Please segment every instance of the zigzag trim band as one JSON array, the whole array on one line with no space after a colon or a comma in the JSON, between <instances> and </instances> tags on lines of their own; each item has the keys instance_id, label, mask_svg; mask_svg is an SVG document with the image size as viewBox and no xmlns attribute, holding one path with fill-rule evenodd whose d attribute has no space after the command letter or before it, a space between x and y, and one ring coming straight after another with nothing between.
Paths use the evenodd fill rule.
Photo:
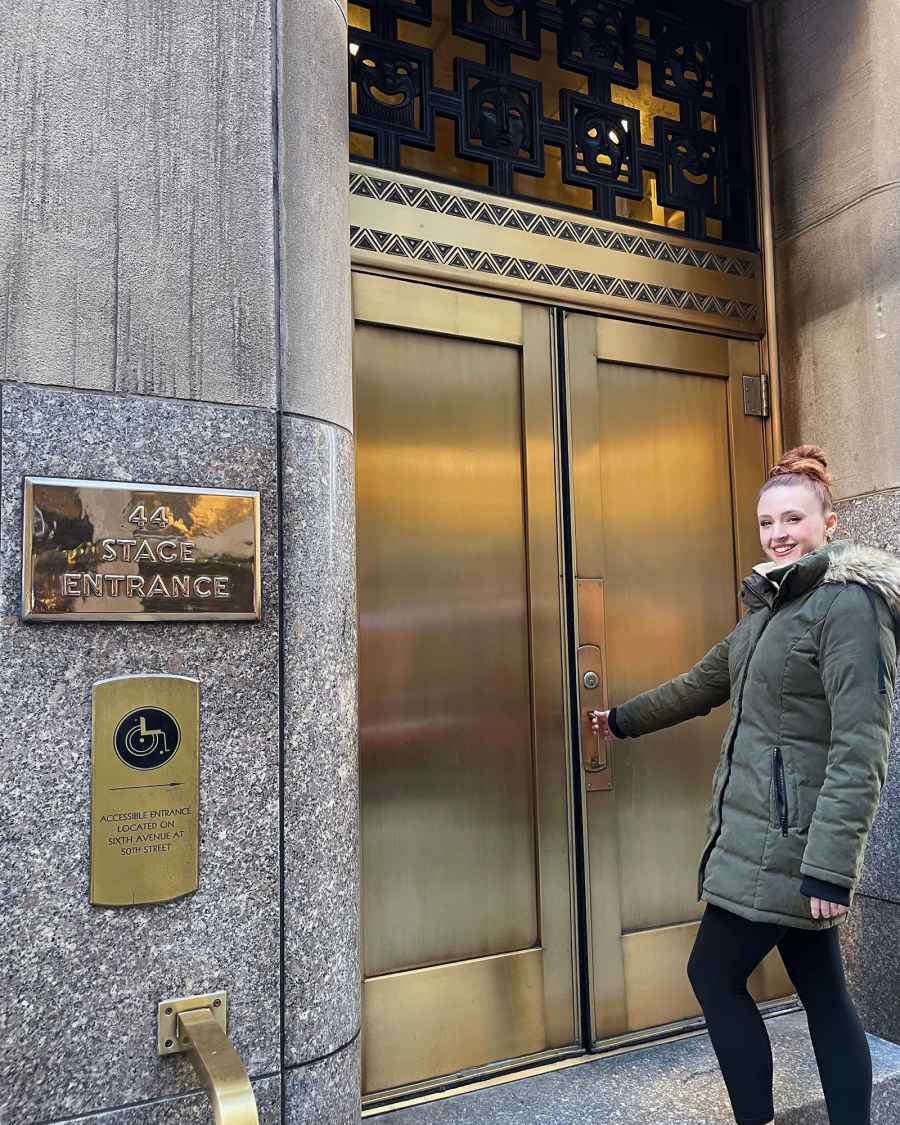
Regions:
<instances>
[{"instance_id":1,"label":"zigzag trim band","mask_svg":"<svg viewBox=\"0 0 900 1125\"><path fill-rule=\"evenodd\" d=\"M671 287L635 281L494 253L360 227L351 226L351 248L478 272L597 294L746 321L756 321L759 311L757 305Z\"/></svg>"},{"instance_id":2,"label":"zigzag trim band","mask_svg":"<svg viewBox=\"0 0 900 1125\"><path fill-rule=\"evenodd\" d=\"M751 259L728 256L714 251L704 251L625 231L612 231L575 220L555 218L526 208L477 200L451 191L409 185L364 173L350 173L350 194L543 236L561 239L652 259L747 278L755 277L755 262Z\"/></svg>"}]
</instances>

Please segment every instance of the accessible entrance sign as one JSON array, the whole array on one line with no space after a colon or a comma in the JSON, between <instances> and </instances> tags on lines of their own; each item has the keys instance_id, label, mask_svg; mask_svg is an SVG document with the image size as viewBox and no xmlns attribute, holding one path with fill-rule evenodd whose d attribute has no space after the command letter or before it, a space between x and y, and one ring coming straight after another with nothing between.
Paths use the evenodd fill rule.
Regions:
<instances>
[{"instance_id":1,"label":"accessible entrance sign","mask_svg":"<svg viewBox=\"0 0 900 1125\"><path fill-rule=\"evenodd\" d=\"M125 906L167 901L197 890L199 875L199 680L189 677L165 675L128 675L95 682L92 695L91 835L90 902L98 906Z\"/></svg>"}]
</instances>

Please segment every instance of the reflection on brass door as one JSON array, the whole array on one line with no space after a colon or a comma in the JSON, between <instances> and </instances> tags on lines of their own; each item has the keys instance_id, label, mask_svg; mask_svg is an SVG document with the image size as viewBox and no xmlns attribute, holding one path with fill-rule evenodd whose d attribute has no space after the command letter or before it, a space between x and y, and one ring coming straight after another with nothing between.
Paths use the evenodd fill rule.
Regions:
<instances>
[{"instance_id":1,"label":"reflection on brass door","mask_svg":"<svg viewBox=\"0 0 900 1125\"><path fill-rule=\"evenodd\" d=\"M370 1093L425 1083L439 1076L573 1044L576 1036L567 774L554 442L551 316L545 309L356 274L354 366L356 420L364 951L364 1089Z\"/></svg>"},{"instance_id":2,"label":"reflection on brass door","mask_svg":"<svg viewBox=\"0 0 900 1125\"><path fill-rule=\"evenodd\" d=\"M367 976L531 946L537 942L528 671L528 635L518 348L361 324L355 340L358 461L361 740L363 753L365 966Z\"/></svg>"}]
</instances>

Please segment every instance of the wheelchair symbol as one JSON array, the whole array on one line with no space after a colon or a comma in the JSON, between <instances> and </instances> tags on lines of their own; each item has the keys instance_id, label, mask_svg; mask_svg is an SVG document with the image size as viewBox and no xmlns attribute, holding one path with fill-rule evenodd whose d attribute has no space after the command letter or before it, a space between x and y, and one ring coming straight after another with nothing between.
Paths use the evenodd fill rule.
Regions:
<instances>
[{"instance_id":1,"label":"wheelchair symbol","mask_svg":"<svg viewBox=\"0 0 900 1125\"><path fill-rule=\"evenodd\" d=\"M180 732L175 718L161 708L145 707L131 712L120 721L114 736L115 749L120 760L129 767L142 770L156 769L165 764L175 755L180 743Z\"/></svg>"}]
</instances>

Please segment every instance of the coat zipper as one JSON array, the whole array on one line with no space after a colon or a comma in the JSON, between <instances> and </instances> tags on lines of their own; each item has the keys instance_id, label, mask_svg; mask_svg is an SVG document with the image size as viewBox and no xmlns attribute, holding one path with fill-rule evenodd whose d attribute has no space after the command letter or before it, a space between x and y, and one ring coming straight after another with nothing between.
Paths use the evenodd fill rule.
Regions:
<instances>
[{"instance_id":1,"label":"coat zipper","mask_svg":"<svg viewBox=\"0 0 900 1125\"><path fill-rule=\"evenodd\" d=\"M788 815L785 778L783 761L780 749L776 747L773 751L773 766L776 796L777 811L782 837L788 837Z\"/></svg>"},{"instance_id":2,"label":"coat zipper","mask_svg":"<svg viewBox=\"0 0 900 1125\"><path fill-rule=\"evenodd\" d=\"M763 633L771 621L774 614L773 606L767 606L768 616L762 626L751 651L747 657L739 689L736 720L726 755L729 764L737 733L742 711L744 689L749 670L750 662ZM721 829L722 813L725 791L730 773L730 768L729 773L723 782L718 801L717 817L718 823L712 840L705 850L701 859L698 876L698 902L701 898L706 864L718 838ZM755 593L751 585L744 579L741 584Z\"/></svg>"}]
</instances>

